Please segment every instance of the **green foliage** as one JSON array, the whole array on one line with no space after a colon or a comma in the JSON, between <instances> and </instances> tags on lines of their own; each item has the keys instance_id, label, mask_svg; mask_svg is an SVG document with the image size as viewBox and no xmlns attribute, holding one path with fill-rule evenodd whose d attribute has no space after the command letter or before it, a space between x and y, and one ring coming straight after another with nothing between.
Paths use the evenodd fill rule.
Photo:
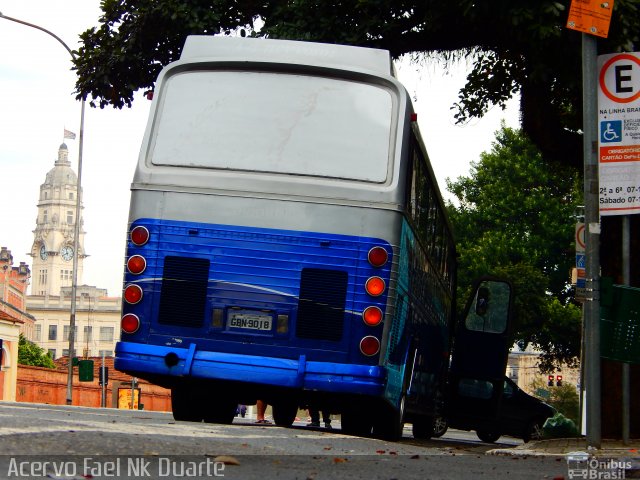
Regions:
<instances>
[{"instance_id":1,"label":"green foliage","mask_svg":"<svg viewBox=\"0 0 640 480\"><path fill-rule=\"evenodd\" d=\"M515 291L515 324L511 334L514 341L533 344L543 352L541 368L550 370L556 362L574 363L580 348L580 309L570 301L569 272L575 261L574 252L575 208L582 203L580 170L544 161L539 151L522 132L503 126L497 135L491 152L482 154L479 162L473 163L469 177L460 177L454 182L448 179L447 186L457 199L457 206L450 202L448 208L458 246L459 260L458 283L458 298L467 298L473 279L488 274L507 278L513 283Z\"/></svg>"},{"instance_id":2,"label":"green foliage","mask_svg":"<svg viewBox=\"0 0 640 480\"><path fill-rule=\"evenodd\" d=\"M36 344L27 340L21 333L19 338L18 359L18 363L22 365L38 366L40 367L55 368L55 365L52 359L47 352Z\"/></svg>"},{"instance_id":3,"label":"green foliage","mask_svg":"<svg viewBox=\"0 0 640 480\"><path fill-rule=\"evenodd\" d=\"M581 34L565 28L570 0L519 0L480 2L473 0L427 1L392 0L365 0L262 2L245 0L103 0L100 25L81 33L82 44L74 63L78 73L77 97L93 96L92 105L122 107L131 105L136 89L152 89L161 66L178 59L186 36L190 34L214 34L241 31L251 35L367 46L388 49L393 56L439 54L446 59L469 57L474 67L454 107L459 123L481 116L493 105L502 105L517 91L521 94L523 129L543 152L545 158L576 165L582 162L582 140L578 132L582 124L581 99ZM600 53L636 50L640 23L637 0L615 0L609 39L599 39ZM258 18L262 29L258 32L252 27Z\"/></svg>"},{"instance_id":4,"label":"green foliage","mask_svg":"<svg viewBox=\"0 0 640 480\"><path fill-rule=\"evenodd\" d=\"M576 390L576 386L565 382L560 386L549 387L542 378L536 377L531 385L531 389L536 397L552 406L560 413L571 420L576 424L580 424L579 417L579 396Z\"/></svg>"}]
</instances>

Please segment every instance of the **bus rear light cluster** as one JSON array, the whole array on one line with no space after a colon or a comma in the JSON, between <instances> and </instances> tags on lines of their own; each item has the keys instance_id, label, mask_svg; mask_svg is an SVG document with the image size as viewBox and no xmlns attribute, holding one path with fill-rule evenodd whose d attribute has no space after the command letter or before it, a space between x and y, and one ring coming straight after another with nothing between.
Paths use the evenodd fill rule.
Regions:
<instances>
[{"instance_id":1,"label":"bus rear light cluster","mask_svg":"<svg viewBox=\"0 0 640 480\"><path fill-rule=\"evenodd\" d=\"M366 292L373 297L377 297L383 294L385 290L386 286L384 280L379 277L375 276L370 278L366 281L365 288Z\"/></svg>"},{"instance_id":2,"label":"bus rear light cluster","mask_svg":"<svg viewBox=\"0 0 640 480\"><path fill-rule=\"evenodd\" d=\"M134 333L139 329L140 325L140 321L137 315L130 313L123 316L121 320L121 328L124 333L130 334Z\"/></svg>"},{"instance_id":3,"label":"bus rear light cluster","mask_svg":"<svg viewBox=\"0 0 640 480\"><path fill-rule=\"evenodd\" d=\"M360 342L360 352L366 356L373 356L377 354L380 349L380 341L376 337L372 336L365 336Z\"/></svg>"},{"instance_id":4,"label":"bus rear light cluster","mask_svg":"<svg viewBox=\"0 0 640 480\"><path fill-rule=\"evenodd\" d=\"M128 259L127 264L127 268L130 273L135 274L141 274L146 268L146 261L144 257L140 255L133 255Z\"/></svg>"},{"instance_id":5,"label":"bus rear light cluster","mask_svg":"<svg viewBox=\"0 0 640 480\"><path fill-rule=\"evenodd\" d=\"M142 226L136 226L131 230L130 237L131 241L137 246L142 246L146 244L149 240L150 234L147 228Z\"/></svg>"},{"instance_id":6,"label":"bus rear light cluster","mask_svg":"<svg viewBox=\"0 0 640 480\"><path fill-rule=\"evenodd\" d=\"M125 287L124 292L124 298L127 303L131 304L135 304L139 303L142 298L143 294L142 288L139 286L134 284L130 284Z\"/></svg>"},{"instance_id":7,"label":"bus rear light cluster","mask_svg":"<svg viewBox=\"0 0 640 480\"><path fill-rule=\"evenodd\" d=\"M363 320L366 325L373 327L377 326L381 323L383 318L383 314L380 308L376 306L368 306L364 311L362 315Z\"/></svg>"},{"instance_id":8,"label":"bus rear light cluster","mask_svg":"<svg viewBox=\"0 0 640 480\"><path fill-rule=\"evenodd\" d=\"M368 260L371 265L375 267L380 267L384 266L387 262L388 258L388 253L383 247L377 246L370 249L368 253Z\"/></svg>"}]
</instances>

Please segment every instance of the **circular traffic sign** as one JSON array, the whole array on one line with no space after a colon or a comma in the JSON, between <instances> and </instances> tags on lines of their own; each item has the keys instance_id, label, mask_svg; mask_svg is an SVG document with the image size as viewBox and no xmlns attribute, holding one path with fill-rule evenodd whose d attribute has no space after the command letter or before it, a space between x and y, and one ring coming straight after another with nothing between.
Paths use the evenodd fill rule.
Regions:
<instances>
[{"instance_id":1,"label":"circular traffic sign","mask_svg":"<svg viewBox=\"0 0 640 480\"><path fill-rule=\"evenodd\" d=\"M576 229L576 243L577 247L583 250L586 248L585 235L585 225L583 224L579 224Z\"/></svg>"},{"instance_id":2,"label":"circular traffic sign","mask_svg":"<svg viewBox=\"0 0 640 480\"><path fill-rule=\"evenodd\" d=\"M640 58L630 54L624 53L610 58L602 67L600 72L599 81L602 92L611 100L618 103L628 103L637 100L640 96L640 89L635 92L632 91L630 96L620 96L617 92L613 93L607 84L607 80L614 75L606 75L611 67L618 62L626 60L635 63L635 68L640 68Z\"/></svg>"}]
</instances>

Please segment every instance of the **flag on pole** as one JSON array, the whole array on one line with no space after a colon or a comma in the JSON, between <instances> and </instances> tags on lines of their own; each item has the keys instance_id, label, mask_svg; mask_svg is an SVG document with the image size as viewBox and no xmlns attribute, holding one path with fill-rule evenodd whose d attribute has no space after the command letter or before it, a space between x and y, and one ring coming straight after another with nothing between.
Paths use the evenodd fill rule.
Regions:
<instances>
[{"instance_id":1,"label":"flag on pole","mask_svg":"<svg viewBox=\"0 0 640 480\"><path fill-rule=\"evenodd\" d=\"M66 129L64 129L64 138L66 139L70 139L74 140L76 138L76 134Z\"/></svg>"}]
</instances>

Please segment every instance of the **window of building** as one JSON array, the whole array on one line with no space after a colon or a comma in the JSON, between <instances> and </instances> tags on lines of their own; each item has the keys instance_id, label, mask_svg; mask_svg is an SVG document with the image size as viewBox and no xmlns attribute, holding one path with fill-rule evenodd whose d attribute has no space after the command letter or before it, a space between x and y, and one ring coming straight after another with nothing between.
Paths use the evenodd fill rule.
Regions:
<instances>
[{"instance_id":1,"label":"window of building","mask_svg":"<svg viewBox=\"0 0 640 480\"><path fill-rule=\"evenodd\" d=\"M100 341L106 342L110 342L113 341L114 337L114 327L100 327Z\"/></svg>"},{"instance_id":2,"label":"window of building","mask_svg":"<svg viewBox=\"0 0 640 480\"><path fill-rule=\"evenodd\" d=\"M48 223L48 212L49 211L45 210L43 212L43 223Z\"/></svg>"},{"instance_id":3,"label":"window of building","mask_svg":"<svg viewBox=\"0 0 640 480\"><path fill-rule=\"evenodd\" d=\"M69 195L69 200L74 200L74 194L73 192L69 192L68 197Z\"/></svg>"},{"instance_id":4,"label":"window of building","mask_svg":"<svg viewBox=\"0 0 640 480\"><path fill-rule=\"evenodd\" d=\"M57 358L56 357L56 349L48 349L48 355L53 359Z\"/></svg>"},{"instance_id":5,"label":"window of building","mask_svg":"<svg viewBox=\"0 0 640 480\"><path fill-rule=\"evenodd\" d=\"M63 349L62 352L62 356L64 357L69 356L69 349Z\"/></svg>"},{"instance_id":6,"label":"window of building","mask_svg":"<svg viewBox=\"0 0 640 480\"><path fill-rule=\"evenodd\" d=\"M99 350L99 356L101 357L106 356L104 357L109 357L113 356L113 351L109 350Z\"/></svg>"},{"instance_id":7,"label":"window of building","mask_svg":"<svg viewBox=\"0 0 640 480\"><path fill-rule=\"evenodd\" d=\"M73 211L69 210L67 212L67 224L71 225L72 223L73 225Z\"/></svg>"},{"instance_id":8,"label":"window of building","mask_svg":"<svg viewBox=\"0 0 640 480\"><path fill-rule=\"evenodd\" d=\"M65 340L69 338L70 326L68 325L64 325L63 328L63 339L65 339ZM75 326L74 329L74 338L77 339L78 339L77 328L77 326Z\"/></svg>"},{"instance_id":9,"label":"window of building","mask_svg":"<svg viewBox=\"0 0 640 480\"><path fill-rule=\"evenodd\" d=\"M35 326L34 339L37 343L38 342L42 340L42 325L38 324L36 325Z\"/></svg>"},{"instance_id":10,"label":"window of building","mask_svg":"<svg viewBox=\"0 0 640 480\"><path fill-rule=\"evenodd\" d=\"M38 276L40 285L45 286L46 286L48 278L47 271L46 269L41 269Z\"/></svg>"},{"instance_id":11,"label":"window of building","mask_svg":"<svg viewBox=\"0 0 640 480\"><path fill-rule=\"evenodd\" d=\"M53 340L53 341L57 340L57 325L49 325L48 341L49 340ZM54 349L54 353L55 355L55 351Z\"/></svg>"}]
</instances>

